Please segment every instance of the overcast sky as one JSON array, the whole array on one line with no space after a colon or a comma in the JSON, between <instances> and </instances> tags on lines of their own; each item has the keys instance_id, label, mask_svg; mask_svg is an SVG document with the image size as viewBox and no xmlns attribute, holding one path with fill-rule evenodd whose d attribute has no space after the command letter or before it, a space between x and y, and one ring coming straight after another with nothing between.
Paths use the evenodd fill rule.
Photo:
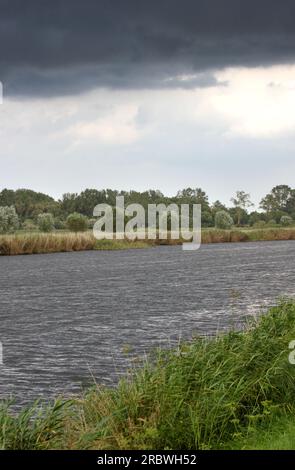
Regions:
<instances>
[{"instance_id":1,"label":"overcast sky","mask_svg":"<svg viewBox=\"0 0 295 470\"><path fill-rule=\"evenodd\" d=\"M159 189L170 195L187 186L204 188L212 201L219 199L227 203L237 188L250 192L255 203L276 184L294 184L295 162L295 2L291 0L83 0L0 0L0 79L3 84L3 103L0 107L0 189L26 187L60 197L63 192L78 192L87 187L144 190L150 188Z\"/></svg>"}]
</instances>

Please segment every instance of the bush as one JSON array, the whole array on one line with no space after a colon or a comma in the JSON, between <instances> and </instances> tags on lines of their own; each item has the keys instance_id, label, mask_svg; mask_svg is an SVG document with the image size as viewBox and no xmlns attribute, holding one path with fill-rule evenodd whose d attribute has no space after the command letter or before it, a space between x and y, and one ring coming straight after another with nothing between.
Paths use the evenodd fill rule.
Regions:
<instances>
[{"instance_id":1,"label":"bush","mask_svg":"<svg viewBox=\"0 0 295 470\"><path fill-rule=\"evenodd\" d=\"M84 231L87 230L88 226L88 218L83 215L79 213L75 212L74 212L67 217L67 225L69 229L70 230L74 232Z\"/></svg>"},{"instance_id":2,"label":"bush","mask_svg":"<svg viewBox=\"0 0 295 470\"><path fill-rule=\"evenodd\" d=\"M88 227L89 229L93 229L94 226L97 220L98 219L93 218L89 218L91 219L88 219Z\"/></svg>"},{"instance_id":3,"label":"bush","mask_svg":"<svg viewBox=\"0 0 295 470\"><path fill-rule=\"evenodd\" d=\"M32 219L26 219L22 224L22 229L26 231L37 231L38 227L34 223Z\"/></svg>"},{"instance_id":4,"label":"bush","mask_svg":"<svg viewBox=\"0 0 295 470\"><path fill-rule=\"evenodd\" d=\"M201 216L202 222L202 226L205 227L209 227L213 226L213 220L212 216L209 211L204 211Z\"/></svg>"},{"instance_id":5,"label":"bush","mask_svg":"<svg viewBox=\"0 0 295 470\"><path fill-rule=\"evenodd\" d=\"M230 229L233 225L234 223L232 218L229 214L229 213L223 210L219 211L218 211L215 216L215 227L221 229Z\"/></svg>"},{"instance_id":6,"label":"bush","mask_svg":"<svg viewBox=\"0 0 295 470\"><path fill-rule=\"evenodd\" d=\"M280 224L283 226L289 226L293 223L293 219L289 216L282 216L280 220Z\"/></svg>"},{"instance_id":7,"label":"bush","mask_svg":"<svg viewBox=\"0 0 295 470\"><path fill-rule=\"evenodd\" d=\"M14 232L14 231L18 229L19 225L19 219L15 209L14 206L4 206L0 207L0 233Z\"/></svg>"},{"instance_id":8,"label":"bush","mask_svg":"<svg viewBox=\"0 0 295 470\"><path fill-rule=\"evenodd\" d=\"M66 229L66 223L62 220L58 218L55 218L54 221L54 225L57 230L62 230Z\"/></svg>"},{"instance_id":9,"label":"bush","mask_svg":"<svg viewBox=\"0 0 295 470\"><path fill-rule=\"evenodd\" d=\"M253 224L253 228L264 228L266 226L266 222L263 220L259 220L261 221L258 221Z\"/></svg>"},{"instance_id":10,"label":"bush","mask_svg":"<svg viewBox=\"0 0 295 470\"><path fill-rule=\"evenodd\" d=\"M39 214L37 220L39 230L43 232L49 232L53 231L54 227L54 220L52 214L48 213L42 213L44 214Z\"/></svg>"},{"instance_id":11,"label":"bush","mask_svg":"<svg viewBox=\"0 0 295 470\"><path fill-rule=\"evenodd\" d=\"M277 225L276 220L274 219L272 219L267 222L267 226L272 227L278 226Z\"/></svg>"}]
</instances>

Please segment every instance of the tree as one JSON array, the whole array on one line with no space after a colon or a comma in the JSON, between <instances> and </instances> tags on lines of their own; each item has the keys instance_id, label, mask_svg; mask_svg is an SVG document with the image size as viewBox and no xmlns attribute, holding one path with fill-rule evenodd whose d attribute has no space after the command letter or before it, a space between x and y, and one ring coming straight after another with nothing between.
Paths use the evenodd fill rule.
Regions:
<instances>
[{"instance_id":1,"label":"tree","mask_svg":"<svg viewBox=\"0 0 295 470\"><path fill-rule=\"evenodd\" d=\"M14 231L18 229L19 225L19 219L15 209L14 206L1 206L0 209L0 233L14 232Z\"/></svg>"},{"instance_id":2,"label":"tree","mask_svg":"<svg viewBox=\"0 0 295 470\"><path fill-rule=\"evenodd\" d=\"M17 214L23 222L27 218L35 218L39 213L46 212L57 212L59 209L59 204L51 197L45 194L37 192L27 189L19 189L15 191L6 189L4 189L0 194L0 206L14 206Z\"/></svg>"},{"instance_id":3,"label":"tree","mask_svg":"<svg viewBox=\"0 0 295 470\"><path fill-rule=\"evenodd\" d=\"M253 204L250 199L250 194L247 193L243 191L237 191L235 197L231 198L231 201L234 205L236 209L237 217L237 225L240 225L242 214L243 216L243 211L246 211L248 207L253 206Z\"/></svg>"},{"instance_id":4,"label":"tree","mask_svg":"<svg viewBox=\"0 0 295 470\"><path fill-rule=\"evenodd\" d=\"M261 200L260 205L261 208L268 213L272 212L285 211L287 210L290 200L294 197L294 193L292 189L287 185L278 185L273 188L269 194L268 194Z\"/></svg>"},{"instance_id":5,"label":"tree","mask_svg":"<svg viewBox=\"0 0 295 470\"><path fill-rule=\"evenodd\" d=\"M22 230L27 231L37 231L38 229L38 228L32 219L26 219L22 224L21 226Z\"/></svg>"},{"instance_id":6,"label":"tree","mask_svg":"<svg viewBox=\"0 0 295 470\"><path fill-rule=\"evenodd\" d=\"M80 213L89 217L93 217L93 210L95 206L106 201L106 194L104 190L100 191L95 189L87 189L79 194L76 200L76 205L75 210Z\"/></svg>"},{"instance_id":7,"label":"tree","mask_svg":"<svg viewBox=\"0 0 295 470\"><path fill-rule=\"evenodd\" d=\"M229 214L228 212L221 210L222 211L218 211L215 215L215 227L221 229L229 229L233 226L233 222L234 223L232 218Z\"/></svg>"},{"instance_id":8,"label":"tree","mask_svg":"<svg viewBox=\"0 0 295 470\"><path fill-rule=\"evenodd\" d=\"M280 224L283 226L289 226L293 223L293 219L289 216L282 216L280 220Z\"/></svg>"},{"instance_id":9,"label":"tree","mask_svg":"<svg viewBox=\"0 0 295 470\"><path fill-rule=\"evenodd\" d=\"M48 213L38 214L37 221L39 230L43 232L50 232L54 230L54 219L52 214Z\"/></svg>"},{"instance_id":10,"label":"tree","mask_svg":"<svg viewBox=\"0 0 295 470\"><path fill-rule=\"evenodd\" d=\"M178 192L176 198L182 203L188 203L192 204L193 203L202 205L202 209L208 208L209 206L207 193L200 188L191 189L193 188L186 188Z\"/></svg>"},{"instance_id":11,"label":"tree","mask_svg":"<svg viewBox=\"0 0 295 470\"><path fill-rule=\"evenodd\" d=\"M265 214L260 212L254 211L255 212L251 212L249 215L248 221L251 226L253 226L258 223L262 221L262 222L266 223L265 220Z\"/></svg>"},{"instance_id":12,"label":"tree","mask_svg":"<svg viewBox=\"0 0 295 470\"><path fill-rule=\"evenodd\" d=\"M79 213L75 212L74 212L67 217L67 225L69 229L70 230L76 232L83 231L87 230L88 226L88 218L83 215Z\"/></svg>"},{"instance_id":13,"label":"tree","mask_svg":"<svg viewBox=\"0 0 295 470\"><path fill-rule=\"evenodd\" d=\"M77 210L77 206L78 194L76 193L67 193L63 194L62 198L59 202L61 209L62 213L66 216L76 211Z\"/></svg>"},{"instance_id":14,"label":"tree","mask_svg":"<svg viewBox=\"0 0 295 470\"><path fill-rule=\"evenodd\" d=\"M211 210L214 215L219 211L225 211L227 210L225 205L223 204L218 200L216 200L212 205Z\"/></svg>"}]
</instances>

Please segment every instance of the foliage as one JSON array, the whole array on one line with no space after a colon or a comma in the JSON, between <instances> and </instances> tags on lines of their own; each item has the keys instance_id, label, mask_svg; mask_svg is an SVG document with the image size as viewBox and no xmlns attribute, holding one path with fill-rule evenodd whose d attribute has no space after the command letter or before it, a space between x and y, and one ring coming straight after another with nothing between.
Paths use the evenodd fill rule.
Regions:
<instances>
[{"instance_id":1,"label":"foliage","mask_svg":"<svg viewBox=\"0 0 295 470\"><path fill-rule=\"evenodd\" d=\"M22 230L27 231L36 231L38 230L38 226L36 225L32 219L25 219L25 220L21 225Z\"/></svg>"},{"instance_id":2,"label":"foliage","mask_svg":"<svg viewBox=\"0 0 295 470\"><path fill-rule=\"evenodd\" d=\"M36 192L28 189L19 189L15 191L6 189L4 189L0 194L0 206L5 205L9 206L12 205L14 206L19 217L23 220L27 218L35 218L39 213L46 212L50 212L55 213L59 211L59 206L57 202L51 197L45 194Z\"/></svg>"},{"instance_id":3,"label":"foliage","mask_svg":"<svg viewBox=\"0 0 295 470\"><path fill-rule=\"evenodd\" d=\"M66 229L66 222L60 218L58 217L57 216L54 220L54 225L55 229L59 230L63 230Z\"/></svg>"},{"instance_id":4,"label":"foliage","mask_svg":"<svg viewBox=\"0 0 295 470\"><path fill-rule=\"evenodd\" d=\"M246 211L248 207L253 206L253 204L250 199L250 194L247 193L243 191L237 191L235 197L231 198L231 202L233 203L236 210L237 218L237 225L239 226L241 222L242 214Z\"/></svg>"},{"instance_id":5,"label":"foliage","mask_svg":"<svg viewBox=\"0 0 295 470\"><path fill-rule=\"evenodd\" d=\"M266 226L266 222L263 220L259 220L253 224L253 228L264 228Z\"/></svg>"},{"instance_id":6,"label":"foliage","mask_svg":"<svg viewBox=\"0 0 295 470\"><path fill-rule=\"evenodd\" d=\"M260 206L265 212L286 211L289 205L291 200L295 198L294 191L287 185L278 185L273 188L270 193L265 196L260 202Z\"/></svg>"},{"instance_id":7,"label":"foliage","mask_svg":"<svg viewBox=\"0 0 295 470\"><path fill-rule=\"evenodd\" d=\"M293 221L292 217L288 216L282 216L280 220L280 224L283 226L288 226L292 225Z\"/></svg>"},{"instance_id":8,"label":"foliage","mask_svg":"<svg viewBox=\"0 0 295 470\"><path fill-rule=\"evenodd\" d=\"M0 233L8 233L13 232L18 229L19 225L19 219L15 209L14 206L1 206L0 209Z\"/></svg>"},{"instance_id":9,"label":"foliage","mask_svg":"<svg viewBox=\"0 0 295 470\"><path fill-rule=\"evenodd\" d=\"M43 213L38 215L37 220L38 226L40 231L45 232L50 232L54 230L54 219L52 214L48 213Z\"/></svg>"},{"instance_id":10,"label":"foliage","mask_svg":"<svg viewBox=\"0 0 295 470\"><path fill-rule=\"evenodd\" d=\"M221 229L229 229L233 226L234 222L232 218L228 212L221 210L223 211L218 211L215 215L215 227Z\"/></svg>"},{"instance_id":11,"label":"foliage","mask_svg":"<svg viewBox=\"0 0 295 470\"><path fill-rule=\"evenodd\" d=\"M181 204L202 204L202 224L204 228L213 226L216 213L222 211L228 212L237 226L253 225L261 220L275 220L278 225L283 216L289 216L295 219L295 190L287 185L277 185L262 200L260 205L261 211L248 212L251 206L250 195L244 191L237 191L232 199L233 207L228 207L218 200L210 205L207 193L200 187L190 187L181 189L174 196L168 197L158 190L150 189L142 192L131 190L130 191L88 188L80 193L65 193L60 200L56 201L51 197L45 194L27 189L19 189L15 190L3 189L0 193L0 206L14 206L21 224L28 219L36 222L39 214L49 213L53 215L55 228L63 230L66 226L66 221L68 216L73 213L78 213L87 217L91 228L93 224L93 210L96 205L102 203L108 204L115 208L116 196L124 196L126 206L133 203L140 203L146 211L149 204L177 204L179 208Z\"/></svg>"},{"instance_id":12,"label":"foliage","mask_svg":"<svg viewBox=\"0 0 295 470\"><path fill-rule=\"evenodd\" d=\"M84 231L87 230L88 226L88 222L87 217L83 216L83 215L76 212L74 212L67 217L67 225L69 229L70 230L74 232Z\"/></svg>"},{"instance_id":13,"label":"foliage","mask_svg":"<svg viewBox=\"0 0 295 470\"><path fill-rule=\"evenodd\" d=\"M275 219L270 219L269 221L268 219L267 226L270 227L275 227L277 224Z\"/></svg>"}]
</instances>

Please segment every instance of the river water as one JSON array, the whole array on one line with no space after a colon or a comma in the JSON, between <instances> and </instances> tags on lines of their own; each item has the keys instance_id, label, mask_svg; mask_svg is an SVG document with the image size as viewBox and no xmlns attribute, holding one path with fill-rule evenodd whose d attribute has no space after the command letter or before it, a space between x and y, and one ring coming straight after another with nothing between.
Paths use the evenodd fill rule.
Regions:
<instances>
[{"instance_id":1,"label":"river water","mask_svg":"<svg viewBox=\"0 0 295 470\"><path fill-rule=\"evenodd\" d=\"M95 382L113 385L133 362L154 347L173 345L182 338L189 338L194 334L213 334L222 329L240 326L249 315L255 315L268 305L274 304L280 295L295 296L295 241L279 242L268 242L203 245L199 251L183 251L179 246L120 251L98 251L10 257L0 257L0 338L3 348L3 363L0 367L0 398L15 397L17 403L22 404L38 397L47 399L60 394L78 393L84 385Z\"/></svg>"}]
</instances>

